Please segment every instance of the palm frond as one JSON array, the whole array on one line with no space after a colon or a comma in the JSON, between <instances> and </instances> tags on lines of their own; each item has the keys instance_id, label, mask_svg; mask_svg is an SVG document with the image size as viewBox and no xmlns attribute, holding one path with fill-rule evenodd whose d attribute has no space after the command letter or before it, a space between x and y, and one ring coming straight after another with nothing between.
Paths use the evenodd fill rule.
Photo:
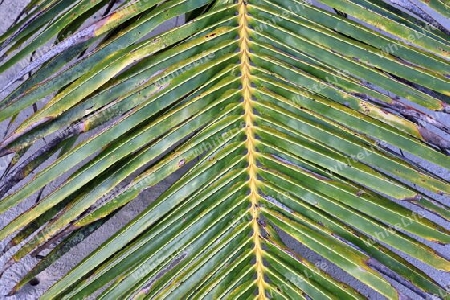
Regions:
<instances>
[{"instance_id":1,"label":"palm frond","mask_svg":"<svg viewBox=\"0 0 450 300\"><path fill-rule=\"evenodd\" d=\"M450 181L450 128L440 117L450 114L450 39L443 27L428 23L382 0L320 0L321 5L299 0L238 0L96 1L32 0L16 21L0 38L0 73L23 66L0 91L0 121L14 123L22 111L33 105L37 110L10 131L0 145L0 156L13 156L0 181L0 213L4 214L38 194L38 201L0 230L0 240L8 241L4 255L14 251L4 270L30 254L41 259L12 289L14 293L108 221L117 212L140 195L179 170L184 172L177 181L136 217L82 261L42 295L42 299L83 299L94 294L100 299L198 298L363 299L361 292L320 268L298 248L303 246L387 299L400 299L394 280L424 299L432 294L450 300L446 287L418 267L418 262L443 272L450 271L449 255L435 249L450 243L449 217ZM449 6L444 0L422 2L449 18ZM186 16L186 21L160 33L155 32L161 25ZM443 221L438 224L421 214L433 215ZM24 66L23 61L35 52L32 62ZM42 138L47 142L40 148L33 147Z\"/></svg>"}]
</instances>

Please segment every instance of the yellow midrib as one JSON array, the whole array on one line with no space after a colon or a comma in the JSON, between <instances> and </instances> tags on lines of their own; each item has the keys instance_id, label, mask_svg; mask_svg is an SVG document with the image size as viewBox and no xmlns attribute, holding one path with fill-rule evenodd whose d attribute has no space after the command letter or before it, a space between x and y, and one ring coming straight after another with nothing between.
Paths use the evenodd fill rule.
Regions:
<instances>
[{"instance_id":1,"label":"yellow midrib","mask_svg":"<svg viewBox=\"0 0 450 300\"><path fill-rule=\"evenodd\" d=\"M243 101L245 112L245 131L247 139L246 144L248 152L247 154L249 182L250 193L249 198L251 202L252 227L253 231L254 250L256 258L255 264L257 275L256 282L258 290L258 299L266 299L265 294L266 284L264 278L264 268L262 255L261 238L261 233L258 221L259 216L258 201L259 196L258 192L256 156L255 142L253 122L254 116L252 102L252 97L250 79L249 39L247 17L247 5L245 0L239 0L239 26L240 46L241 68L241 78Z\"/></svg>"}]
</instances>

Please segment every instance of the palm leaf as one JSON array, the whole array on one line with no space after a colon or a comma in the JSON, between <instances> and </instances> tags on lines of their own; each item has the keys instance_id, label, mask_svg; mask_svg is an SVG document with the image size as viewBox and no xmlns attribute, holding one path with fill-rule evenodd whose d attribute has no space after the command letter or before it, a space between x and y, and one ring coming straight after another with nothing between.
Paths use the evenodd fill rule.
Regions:
<instances>
[{"instance_id":1,"label":"palm leaf","mask_svg":"<svg viewBox=\"0 0 450 300\"><path fill-rule=\"evenodd\" d=\"M321 1L320 6L298 0L206 1L74 1L32 1L12 26L0 37L0 73L21 66L20 61L36 51L36 58L3 86L0 104L0 121L13 122L21 111L47 98L45 105L11 130L0 144L0 155L15 154L1 180L0 214L15 208L37 193L40 200L0 229L0 239L8 241L5 253L11 257L3 271L30 254L41 259L12 289L13 294L89 236L131 201L181 169L181 177L140 214L100 246L43 294L42 299L82 299L94 294L101 299L193 298L362 299L361 291L343 282L327 269L317 268L301 247L320 256L327 264L339 269L389 300L402 297L393 282L401 283L423 299L432 294L450 300L445 287L417 266L418 262L444 272L450 271L450 261L438 247L450 243L448 204L450 194L448 125L438 117L449 113L450 93L450 40L446 32L380 0ZM151 33L165 22L187 16L185 23L159 33ZM447 18L450 10L445 1L423 1ZM416 211L443 219L438 224ZM43 138L47 143L37 151L33 145ZM38 51L56 39L49 52ZM58 240L59 244L44 256L40 255ZM35 72L25 81L18 80L30 72ZM103 13L107 15L94 21L91 17Z\"/></svg>"}]
</instances>

